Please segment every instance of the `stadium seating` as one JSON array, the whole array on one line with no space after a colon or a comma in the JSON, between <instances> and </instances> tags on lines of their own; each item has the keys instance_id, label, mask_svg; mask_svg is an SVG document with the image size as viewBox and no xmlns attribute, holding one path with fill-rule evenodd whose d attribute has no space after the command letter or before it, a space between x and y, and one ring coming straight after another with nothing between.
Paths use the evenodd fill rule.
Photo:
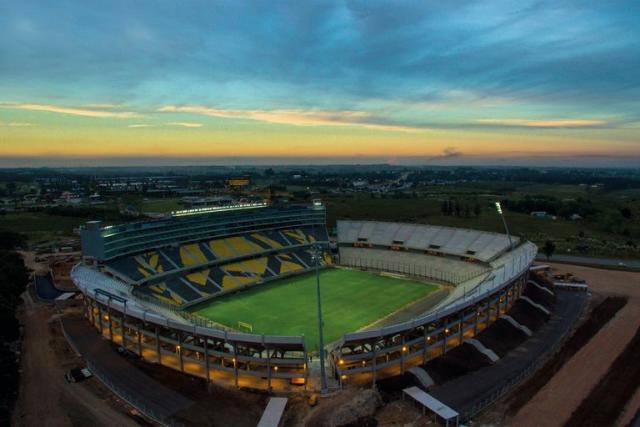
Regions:
<instances>
[{"instance_id":1,"label":"stadium seating","mask_svg":"<svg viewBox=\"0 0 640 427\"><path fill-rule=\"evenodd\" d=\"M327 242L328 238L325 228L301 227L278 230L260 230L239 235L184 244L127 256L108 261L106 265L108 270L129 282L137 282L140 293L171 305L181 305L240 286L253 284L279 276L304 271L314 266L309 245L319 240ZM331 258L327 253L322 264L331 263Z\"/></svg>"},{"instance_id":2,"label":"stadium seating","mask_svg":"<svg viewBox=\"0 0 640 427\"><path fill-rule=\"evenodd\" d=\"M384 248L388 248L393 246L416 250L437 252L442 254L474 259L484 262L488 262L497 257L511 246L508 237L502 234L472 230L457 229L448 227L414 224L406 224L364 221L337 221L338 241L340 245L357 244L364 244ZM512 235L513 244L518 244L519 238Z\"/></svg>"},{"instance_id":3,"label":"stadium seating","mask_svg":"<svg viewBox=\"0 0 640 427\"><path fill-rule=\"evenodd\" d=\"M480 264L464 262L459 260L410 252L379 249L344 247L340 249L340 260L342 265L390 271L426 277L451 283L458 284L484 274L488 269Z\"/></svg>"}]
</instances>

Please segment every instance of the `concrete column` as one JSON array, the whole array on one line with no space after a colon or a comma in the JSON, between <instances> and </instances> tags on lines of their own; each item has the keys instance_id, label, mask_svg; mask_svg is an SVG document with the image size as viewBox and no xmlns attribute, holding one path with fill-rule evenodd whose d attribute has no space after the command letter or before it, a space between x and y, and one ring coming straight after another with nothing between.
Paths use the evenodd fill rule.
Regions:
<instances>
[{"instance_id":1,"label":"concrete column","mask_svg":"<svg viewBox=\"0 0 640 427\"><path fill-rule=\"evenodd\" d=\"M489 295L487 299L486 319L486 323L485 327L488 327L490 323L491 319L491 298L493 298Z\"/></svg>"},{"instance_id":2,"label":"concrete column","mask_svg":"<svg viewBox=\"0 0 640 427\"><path fill-rule=\"evenodd\" d=\"M98 325L100 333L101 337L103 333L103 321L102 310L100 305L98 302L97 306L98 310Z\"/></svg>"},{"instance_id":3,"label":"concrete column","mask_svg":"<svg viewBox=\"0 0 640 427\"><path fill-rule=\"evenodd\" d=\"M162 360L161 355L161 351L160 340L159 329L156 325L155 328L156 347L157 355L157 361L160 365Z\"/></svg>"},{"instance_id":4,"label":"concrete column","mask_svg":"<svg viewBox=\"0 0 640 427\"><path fill-rule=\"evenodd\" d=\"M109 330L109 336L111 341L113 342L113 336L112 319L110 307L110 300L108 300L107 307L108 322Z\"/></svg>"},{"instance_id":5,"label":"concrete column","mask_svg":"<svg viewBox=\"0 0 640 427\"><path fill-rule=\"evenodd\" d=\"M142 345L142 336L141 331L140 324L138 321L137 326L137 340L138 354L141 356L143 356Z\"/></svg>"},{"instance_id":6,"label":"concrete column","mask_svg":"<svg viewBox=\"0 0 640 427\"><path fill-rule=\"evenodd\" d=\"M427 360L428 352L428 348L429 344L427 338L427 332L428 326L424 324L423 331L423 364L426 364Z\"/></svg>"},{"instance_id":7,"label":"concrete column","mask_svg":"<svg viewBox=\"0 0 640 427\"><path fill-rule=\"evenodd\" d=\"M510 308L509 303L510 301L509 294L514 285L513 283L512 285L508 286L505 291L505 314L509 309Z\"/></svg>"},{"instance_id":8,"label":"concrete column","mask_svg":"<svg viewBox=\"0 0 640 427\"><path fill-rule=\"evenodd\" d=\"M377 376L377 356L376 351L375 340L372 344L371 350L372 356L372 378L373 384L375 387Z\"/></svg>"},{"instance_id":9,"label":"concrete column","mask_svg":"<svg viewBox=\"0 0 640 427\"><path fill-rule=\"evenodd\" d=\"M126 349L127 349L126 344L126 313L124 310L123 313L121 323L122 343L122 347Z\"/></svg>"},{"instance_id":10,"label":"concrete column","mask_svg":"<svg viewBox=\"0 0 640 427\"><path fill-rule=\"evenodd\" d=\"M478 316L479 311L479 307L478 306L474 306L474 338L478 333L478 322L479 314Z\"/></svg>"},{"instance_id":11,"label":"concrete column","mask_svg":"<svg viewBox=\"0 0 640 427\"><path fill-rule=\"evenodd\" d=\"M210 382L210 365L208 349L208 340L206 337L203 342L204 352L205 361L206 377L207 382Z\"/></svg>"},{"instance_id":12,"label":"concrete column","mask_svg":"<svg viewBox=\"0 0 640 427\"><path fill-rule=\"evenodd\" d=\"M234 341L233 346L233 355L234 379L234 383L237 388L238 384L238 368L237 349L237 345Z\"/></svg>"},{"instance_id":13,"label":"concrete column","mask_svg":"<svg viewBox=\"0 0 640 427\"><path fill-rule=\"evenodd\" d=\"M309 364L308 353L306 347L306 343L304 346L304 358L305 362L303 366L304 370L304 376L305 382L304 386L305 392L307 389L307 385L309 374ZM335 373L335 365L333 369Z\"/></svg>"},{"instance_id":14,"label":"concrete column","mask_svg":"<svg viewBox=\"0 0 640 427\"><path fill-rule=\"evenodd\" d=\"M268 391L271 391L271 381L272 377L271 366L271 355L269 350L267 347L267 368L268 372L267 376L268 384Z\"/></svg>"},{"instance_id":15,"label":"concrete column","mask_svg":"<svg viewBox=\"0 0 640 427\"><path fill-rule=\"evenodd\" d=\"M405 369L405 338L403 334L401 342L401 361L400 359L401 367L401 373L403 373L404 375Z\"/></svg>"},{"instance_id":16,"label":"concrete column","mask_svg":"<svg viewBox=\"0 0 640 427\"><path fill-rule=\"evenodd\" d=\"M447 344L447 338L448 338L446 330L448 329L448 320L449 319L445 318L442 320L444 321L443 325L443 329L442 331L444 339L443 338L442 350L442 354L443 356L446 352Z\"/></svg>"},{"instance_id":17,"label":"concrete column","mask_svg":"<svg viewBox=\"0 0 640 427\"><path fill-rule=\"evenodd\" d=\"M184 372L183 352L182 343L182 331L178 331L178 343L179 349L178 353L179 357L179 363L181 372Z\"/></svg>"}]
</instances>

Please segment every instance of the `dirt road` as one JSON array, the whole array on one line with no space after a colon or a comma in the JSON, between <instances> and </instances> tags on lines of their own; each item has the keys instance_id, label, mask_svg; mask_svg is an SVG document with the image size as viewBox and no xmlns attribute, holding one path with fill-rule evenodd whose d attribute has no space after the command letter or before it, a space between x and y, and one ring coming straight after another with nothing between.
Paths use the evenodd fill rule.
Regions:
<instances>
[{"instance_id":1,"label":"dirt road","mask_svg":"<svg viewBox=\"0 0 640 427\"><path fill-rule=\"evenodd\" d=\"M53 334L50 322L53 312L53 308L34 303L28 293L24 293L25 304L21 319L25 327L25 332L21 368L20 391L13 417L13 426L76 426L89 425L93 427L104 426L137 426L132 420L123 413L117 411L104 399L95 394L96 384L97 379L93 378L83 383L67 384L62 376L69 368L77 366L79 361L66 346L64 338Z\"/></svg>"},{"instance_id":2,"label":"dirt road","mask_svg":"<svg viewBox=\"0 0 640 427\"><path fill-rule=\"evenodd\" d=\"M563 426L573 412L607 371L615 359L629 342L640 324L640 273L615 271L559 264L551 264L553 268L560 272L570 272L586 280L591 290L598 293L624 295L630 297L627 305L608 323L570 360L562 368L515 416L506 420L506 424L512 426ZM627 408L623 416L629 413L634 414L640 403L639 399L634 399Z\"/></svg>"}]
</instances>

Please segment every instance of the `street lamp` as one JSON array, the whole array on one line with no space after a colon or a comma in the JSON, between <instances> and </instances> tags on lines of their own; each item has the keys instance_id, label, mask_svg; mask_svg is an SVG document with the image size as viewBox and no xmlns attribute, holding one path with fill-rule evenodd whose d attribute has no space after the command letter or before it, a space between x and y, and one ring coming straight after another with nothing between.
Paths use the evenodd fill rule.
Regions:
<instances>
[{"instance_id":1,"label":"street lamp","mask_svg":"<svg viewBox=\"0 0 640 427\"><path fill-rule=\"evenodd\" d=\"M499 202L495 202L495 204L498 214L501 216L506 233L508 237L511 252L513 249L513 244L512 240L506 221L501 207L501 203Z\"/></svg>"},{"instance_id":2,"label":"street lamp","mask_svg":"<svg viewBox=\"0 0 640 427\"><path fill-rule=\"evenodd\" d=\"M325 359L323 337L323 325L321 305L320 282L320 278L319 269L323 254L322 248L320 244L313 245L312 261L314 262L316 275L317 310L318 321L319 339L320 374L321 376L321 394L327 394L327 382L325 368Z\"/></svg>"}]
</instances>

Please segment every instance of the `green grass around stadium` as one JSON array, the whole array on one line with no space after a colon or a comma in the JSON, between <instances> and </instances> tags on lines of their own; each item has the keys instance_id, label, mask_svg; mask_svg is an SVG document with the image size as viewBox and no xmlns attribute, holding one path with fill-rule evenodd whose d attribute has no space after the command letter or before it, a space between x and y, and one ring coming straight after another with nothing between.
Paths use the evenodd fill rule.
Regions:
<instances>
[{"instance_id":1,"label":"green grass around stadium","mask_svg":"<svg viewBox=\"0 0 640 427\"><path fill-rule=\"evenodd\" d=\"M310 352L318 349L318 340L315 273L309 273L261 285L235 294L217 298L191 310L201 316L238 330L238 321L252 325L253 333L280 335L304 335L306 344ZM340 338L344 333L356 331L422 298L438 289L437 285L374 274L360 271L332 268L321 271L320 281L321 285L325 345Z\"/></svg>"}]
</instances>

